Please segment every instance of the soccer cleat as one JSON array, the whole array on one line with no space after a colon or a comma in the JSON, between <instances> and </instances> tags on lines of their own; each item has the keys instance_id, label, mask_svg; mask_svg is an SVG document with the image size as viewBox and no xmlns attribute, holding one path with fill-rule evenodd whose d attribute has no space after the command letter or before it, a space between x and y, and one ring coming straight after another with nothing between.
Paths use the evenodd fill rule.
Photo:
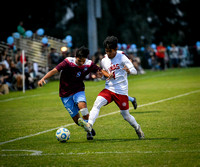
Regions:
<instances>
[{"instance_id":1,"label":"soccer cleat","mask_svg":"<svg viewBox=\"0 0 200 167\"><path fill-rule=\"evenodd\" d=\"M81 118L78 119L78 124L85 129L86 132L91 132L92 130L92 128L90 124L86 122Z\"/></svg>"},{"instance_id":2,"label":"soccer cleat","mask_svg":"<svg viewBox=\"0 0 200 167\"><path fill-rule=\"evenodd\" d=\"M92 132L87 132L87 140L93 140L93 137Z\"/></svg>"},{"instance_id":3,"label":"soccer cleat","mask_svg":"<svg viewBox=\"0 0 200 167\"><path fill-rule=\"evenodd\" d=\"M96 134L95 130L92 128L91 132L92 136L95 136Z\"/></svg>"},{"instance_id":4,"label":"soccer cleat","mask_svg":"<svg viewBox=\"0 0 200 167\"><path fill-rule=\"evenodd\" d=\"M134 109L137 109L137 102L135 97L133 97L134 99L134 101L132 102Z\"/></svg>"},{"instance_id":5,"label":"soccer cleat","mask_svg":"<svg viewBox=\"0 0 200 167\"><path fill-rule=\"evenodd\" d=\"M143 132L139 124L138 123L138 128L134 130L136 130L136 132L137 136L138 134L139 139L145 139L144 133Z\"/></svg>"}]
</instances>

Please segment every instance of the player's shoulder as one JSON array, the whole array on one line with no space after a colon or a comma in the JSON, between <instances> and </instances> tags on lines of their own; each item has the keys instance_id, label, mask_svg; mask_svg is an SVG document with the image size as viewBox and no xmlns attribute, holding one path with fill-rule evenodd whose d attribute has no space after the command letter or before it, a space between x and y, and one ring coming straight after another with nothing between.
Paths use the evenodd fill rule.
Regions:
<instances>
[{"instance_id":1,"label":"player's shoulder","mask_svg":"<svg viewBox=\"0 0 200 167\"><path fill-rule=\"evenodd\" d=\"M117 50L117 55L122 56L127 56L125 52L120 50Z\"/></svg>"},{"instance_id":2,"label":"player's shoulder","mask_svg":"<svg viewBox=\"0 0 200 167\"><path fill-rule=\"evenodd\" d=\"M86 59L85 63L83 64L85 65L89 65L89 66L93 64L92 60Z\"/></svg>"},{"instance_id":3,"label":"player's shoulder","mask_svg":"<svg viewBox=\"0 0 200 167\"><path fill-rule=\"evenodd\" d=\"M65 58L65 61L72 63L75 63L75 57L69 57Z\"/></svg>"},{"instance_id":4,"label":"player's shoulder","mask_svg":"<svg viewBox=\"0 0 200 167\"><path fill-rule=\"evenodd\" d=\"M111 61L110 60L107 55L108 54L105 54L101 61L101 63L103 63L107 61Z\"/></svg>"},{"instance_id":5,"label":"player's shoulder","mask_svg":"<svg viewBox=\"0 0 200 167\"><path fill-rule=\"evenodd\" d=\"M117 53L116 58L120 60L124 60L124 59L128 58L128 57L125 52L119 50L118 52L117 50Z\"/></svg>"}]
</instances>

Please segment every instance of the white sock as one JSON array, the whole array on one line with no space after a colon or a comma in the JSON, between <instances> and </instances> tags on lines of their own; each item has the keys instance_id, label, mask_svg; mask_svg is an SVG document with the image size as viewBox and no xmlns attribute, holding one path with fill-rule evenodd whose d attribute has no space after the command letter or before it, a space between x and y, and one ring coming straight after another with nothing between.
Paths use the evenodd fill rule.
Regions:
<instances>
[{"instance_id":1,"label":"white sock","mask_svg":"<svg viewBox=\"0 0 200 167\"><path fill-rule=\"evenodd\" d=\"M97 117L98 117L99 113L101 107L107 104L107 100L101 96L98 96L95 101L92 109L90 112L89 121L87 122L93 126L93 124L94 124Z\"/></svg>"},{"instance_id":2,"label":"white sock","mask_svg":"<svg viewBox=\"0 0 200 167\"><path fill-rule=\"evenodd\" d=\"M120 112L124 119L132 126L136 129L138 128L138 124L134 117L129 113L129 110L120 110Z\"/></svg>"}]
</instances>

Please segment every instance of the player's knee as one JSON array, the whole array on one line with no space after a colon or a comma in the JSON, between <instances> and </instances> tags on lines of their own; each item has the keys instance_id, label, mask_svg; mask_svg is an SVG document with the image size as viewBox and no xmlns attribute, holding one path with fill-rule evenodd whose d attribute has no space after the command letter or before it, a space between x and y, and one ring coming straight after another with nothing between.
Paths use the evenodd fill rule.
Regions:
<instances>
[{"instance_id":1,"label":"player's knee","mask_svg":"<svg viewBox=\"0 0 200 167\"><path fill-rule=\"evenodd\" d=\"M130 117L129 111L127 110L121 110L120 112L124 119L124 120L129 121Z\"/></svg>"},{"instance_id":2,"label":"player's knee","mask_svg":"<svg viewBox=\"0 0 200 167\"><path fill-rule=\"evenodd\" d=\"M82 108L80 111L83 117L84 116L85 116L89 114L88 109L86 108Z\"/></svg>"},{"instance_id":3,"label":"player's knee","mask_svg":"<svg viewBox=\"0 0 200 167\"><path fill-rule=\"evenodd\" d=\"M100 96L98 96L95 101L94 103L94 107L98 108L99 109L103 106L107 104L107 100L104 98Z\"/></svg>"}]
</instances>

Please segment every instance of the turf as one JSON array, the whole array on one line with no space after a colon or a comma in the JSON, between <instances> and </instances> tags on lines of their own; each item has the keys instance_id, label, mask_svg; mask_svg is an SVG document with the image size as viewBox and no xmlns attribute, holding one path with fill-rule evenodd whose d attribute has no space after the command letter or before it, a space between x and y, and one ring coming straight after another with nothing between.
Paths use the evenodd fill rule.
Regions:
<instances>
[{"instance_id":1,"label":"turf","mask_svg":"<svg viewBox=\"0 0 200 167\"><path fill-rule=\"evenodd\" d=\"M129 76L129 95L137 98L138 106L137 110L134 110L130 102L130 112L141 126L145 134L146 140L139 140L133 128L122 118L116 105L112 103L106 106L101 109L100 116L96 121L94 127L97 134L93 141L87 141L85 131L81 128L75 125L63 105L58 95L58 81L52 81L43 87L28 91L24 94L21 92L12 92L8 95L0 96L0 166L102 166L194 166L200 166L200 102L200 68L186 68L182 69L172 69L154 72L150 71L143 75L133 76ZM97 95L104 87L104 81L97 82L85 81L88 110L90 110ZM64 126L70 130L71 134L70 140L66 143L59 143L55 138L56 128Z\"/></svg>"}]
</instances>

